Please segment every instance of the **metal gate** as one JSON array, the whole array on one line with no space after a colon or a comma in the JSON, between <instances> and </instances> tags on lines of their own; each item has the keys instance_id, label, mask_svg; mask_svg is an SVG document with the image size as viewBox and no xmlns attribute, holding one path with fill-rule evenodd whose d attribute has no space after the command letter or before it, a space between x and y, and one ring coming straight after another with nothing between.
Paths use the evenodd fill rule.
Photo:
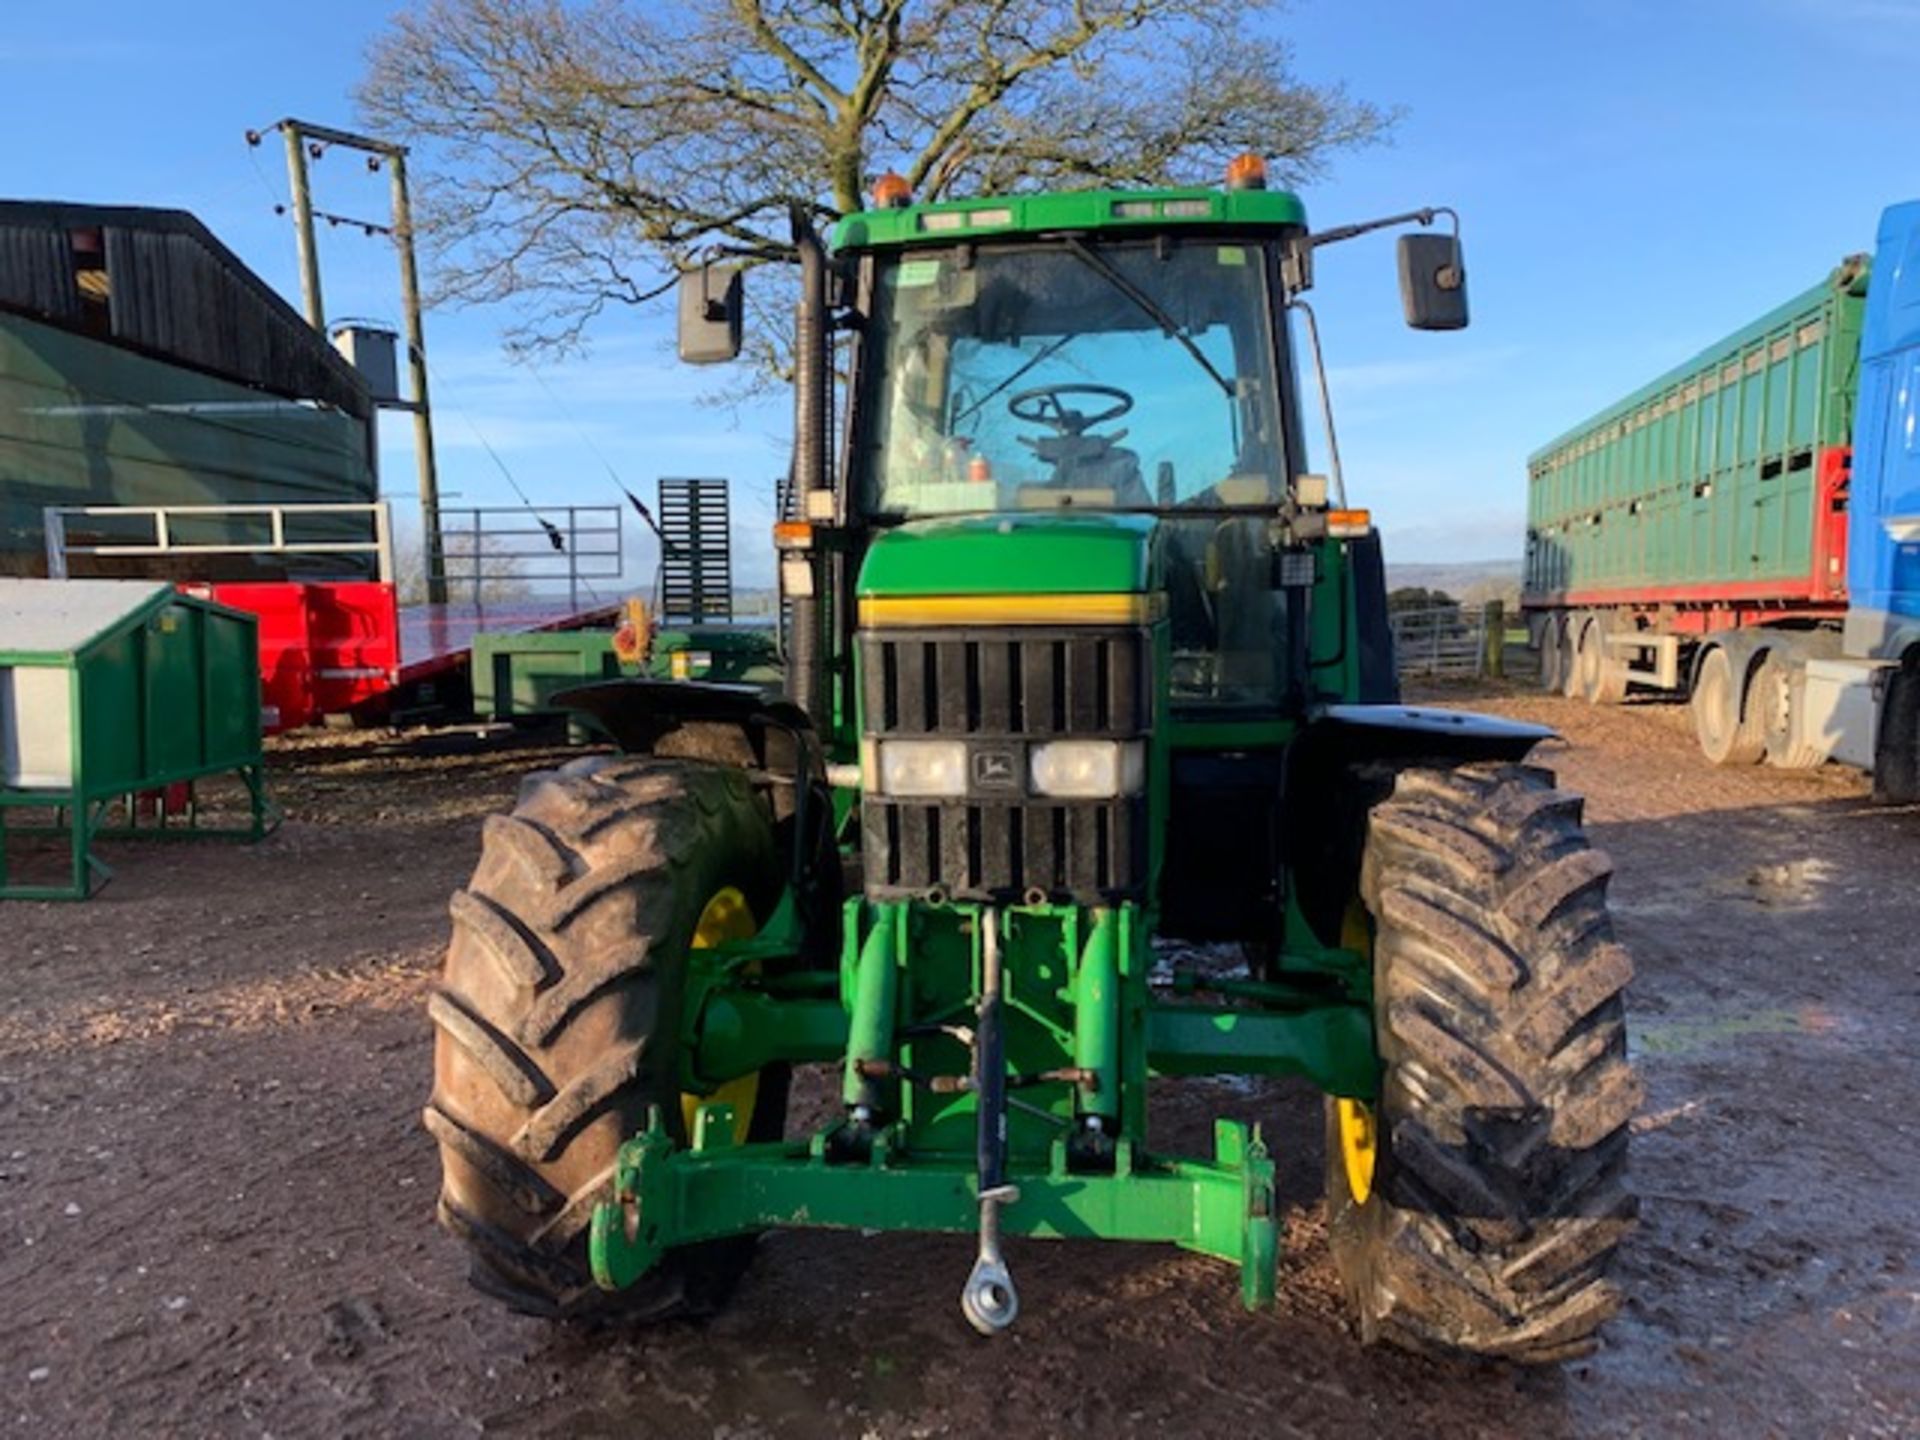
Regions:
<instances>
[{"instance_id":1,"label":"metal gate","mask_svg":"<svg viewBox=\"0 0 1920 1440\"><path fill-rule=\"evenodd\" d=\"M1476 678L1487 674L1488 610L1455 606L1442 607L1396 612L1390 618L1398 674L1404 677L1422 675Z\"/></svg>"}]
</instances>

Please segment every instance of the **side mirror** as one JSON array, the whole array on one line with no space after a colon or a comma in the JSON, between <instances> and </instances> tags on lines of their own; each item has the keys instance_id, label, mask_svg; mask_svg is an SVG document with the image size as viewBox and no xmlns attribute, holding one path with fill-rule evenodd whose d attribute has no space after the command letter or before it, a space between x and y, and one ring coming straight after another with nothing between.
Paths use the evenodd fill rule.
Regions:
<instances>
[{"instance_id":1,"label":"side mirror","mask_svg":"<svg viewBox=\"0 0 1920 1440\"><path fill-rule=\"evenodd\" d=\"M719 267L708 265L682 275L678 287L678 356L684 363L705 364L733 361L742 353L743 297L742 274L739 267Z\"/></svg>"},{"instance_id":2,"label":"side mirror","mask_svg":"<svg viewBox=\"0 0 1920 1440\"><path fill-rule=\"evenodd\" d=\"M1412 328L1423 330L1456 330L1468 326L1468 308L1463 254L1458 239L1451 234L1407 234L1399 238L1399 276L1406 322Z\"/></svg>"}]
</instances>

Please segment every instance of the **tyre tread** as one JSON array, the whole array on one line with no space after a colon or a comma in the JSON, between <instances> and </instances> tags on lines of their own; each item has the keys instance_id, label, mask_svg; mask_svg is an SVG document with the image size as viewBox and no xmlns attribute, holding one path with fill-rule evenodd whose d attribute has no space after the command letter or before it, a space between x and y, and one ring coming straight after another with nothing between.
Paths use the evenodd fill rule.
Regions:
<instances>
[{"instance_id":1,"label":"tyre tread","mask_svg":"<svg viewBox=\"0 0 1920 1440\"><path fill-rule=\"evenodd\" d=\"M685 953L700 902L736 868L763 889L773 874L771 816L746 775L737 768L681 759L593 755L525 779L513 814L488 819L473 880L448 904L453 933L440 984L428 1002L436 1037L435 1085L422 1119L443 1157L439 1222L469 1246L474 1285L526 1314L560 1318L611 1312L659 1318L717 1299L743 1266L747 1242L723 1242L675 1254L640 1286L615 1296L597 1289L587 1261L587 1232L593 1209L609 1190L617 1147L657 1104L679 1122L671 1037L654 1033L677 1015L679 971L661 957Z\"/></svg>"},{"instance_id":2,"label":"tyre tread","mask_svg":"<svg viewBox=\"0 0 1920 1440\"><path fill-rule=\"evenodd\" d=\"M1374 1198L1364 1207L1351 1203L1336 1159L1328 1161L1334 1248L1364 1336L1424 1352L1461 1352L1543 1364L1586 1352L1621 1301L1608 1267L1635 1214L1625 1179L1627 1129L1642 1093L1625 1051L1623 992L1633 972L1626 950L1613 940L1604 902L1612 863L1584 839L1579 798L1554 789L1551 775L1534 767L1477 763L1452 769L1405 771L1371 817L1362 893L1377 922L1375 980L1385 1074L1379 1122L1386 1141Z\"/></svg>"}]
</instances>

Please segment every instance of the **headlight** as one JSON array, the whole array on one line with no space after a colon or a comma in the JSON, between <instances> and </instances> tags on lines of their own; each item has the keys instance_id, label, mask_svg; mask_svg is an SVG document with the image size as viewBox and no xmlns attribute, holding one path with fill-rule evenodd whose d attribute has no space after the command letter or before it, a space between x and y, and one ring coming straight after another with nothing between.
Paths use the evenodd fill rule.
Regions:
<instances>
[{"instance_id":1,"label":"headlight","mask_svg":"<svg viewBox=\"0 0 1920 1440\"><path fill-rule=\"evenodd\" d=\"M1142 741L1123 742L1108 740L1066 740L1033 745L1029 753L1029 779L1033 793L1059 798L1110 798L1138 793L1145 784L1145 747Z\"/></svg>"},{"instance_id":2,"label":"headlight","mask_svg":"<svg viewBox=\"0 0 1920 1440\"><path fill-rule=\"evenodd\" d=\"M967 789L967 752L965 742L956 740L885 740L878 744L878 789L882 795L906 797L956 797L964 795Z\"/></svg>"}]
</instances>

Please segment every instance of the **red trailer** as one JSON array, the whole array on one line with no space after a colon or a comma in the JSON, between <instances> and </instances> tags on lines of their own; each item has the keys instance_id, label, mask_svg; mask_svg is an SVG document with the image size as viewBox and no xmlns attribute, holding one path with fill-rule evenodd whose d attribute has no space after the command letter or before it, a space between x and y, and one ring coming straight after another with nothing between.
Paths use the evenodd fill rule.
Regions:
<instances>
[{"instance_id":1,"label":"red trailer","mask_svg":"<svg viewBox=\"0 0 1920 1440\"><path fill-rule=\"evenodd\" d=\"M45 514L48 574L58 579L77 571L168 579L184 593L254 614L258 619L263 728L268 734L318 723L328 715L364 713L400 682L400 624L386 504L330 504L48 507Z\"/></svg>"}]
</instances>

